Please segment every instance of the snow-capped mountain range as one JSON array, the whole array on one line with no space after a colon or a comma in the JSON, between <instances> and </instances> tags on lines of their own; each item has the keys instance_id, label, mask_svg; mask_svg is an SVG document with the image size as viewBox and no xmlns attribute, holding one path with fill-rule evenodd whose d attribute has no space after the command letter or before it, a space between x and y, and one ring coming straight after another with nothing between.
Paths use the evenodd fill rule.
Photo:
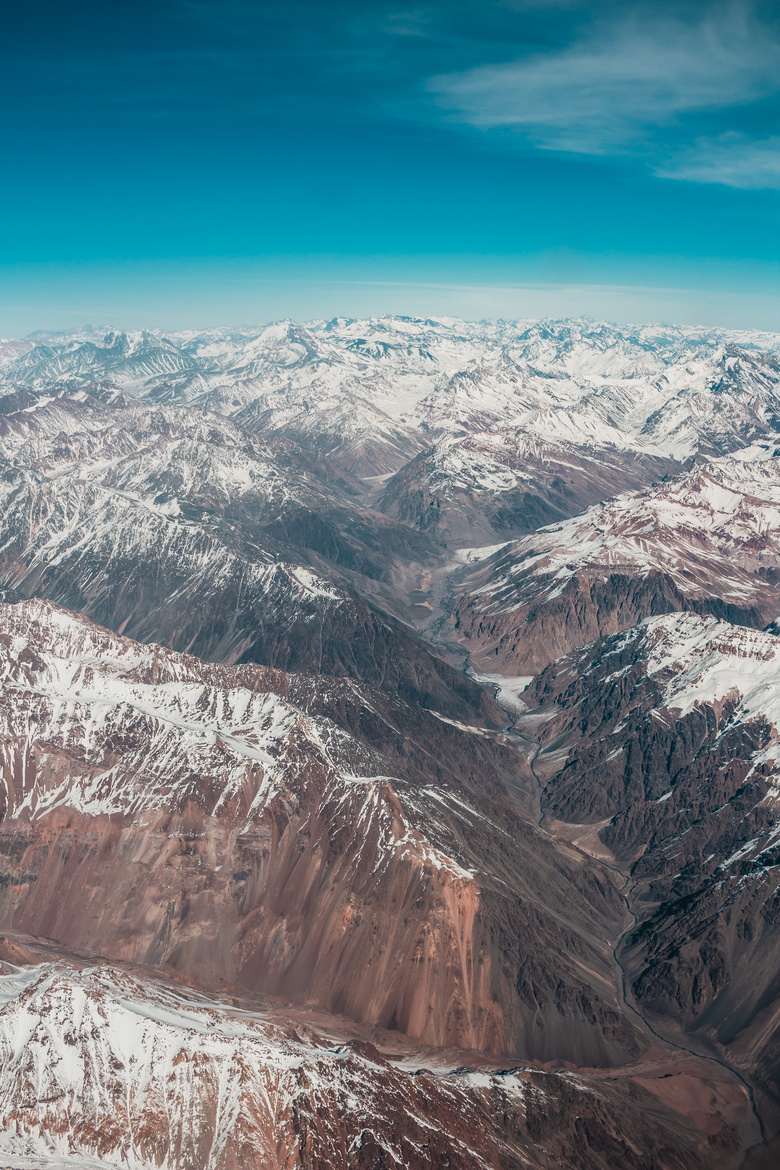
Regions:
<instances>
[{"instance_id":1,"label":"snow-capped mountain range","mask_svg":"<svg viewBox=\"0 0 780 1170\"><path fill-rule=\"evenodd\" d=\"M422 440L490 431L507 424L538 438L638 450L684 460L701 451L724 453L775 424L780 366L780 335L683 328L618 328L588 321L474 325L459 321L376 318L297 324L285 321L259 330L216 330L178 334L108 332L100 338L64 337L34 344L18 355L20 343L3 342L2 384L7 391L70 392L96 383L151 401L191 403L238 418L251 428L299 434L345 463L361 464L360 446L386 448L385 462L399 465Z\"/></svg>"},{"instance_id":2,"label":"snow-capped mountain range","mask_svg":"<svg viewBox=\"0 0 780 1170\"><path fill-rule=\"evenodd\" d=\"M777 879L780 827L780 334L578 321L478 322L387 317L161 333L94 329L0 341L0 977L0 1164L204 1170L423 1167L764 1170L780 1147L780 920Z\"/></svg>"},{"instance_id":3,"label":"snow-capped mountain range","mask_svg":"<svg viewBox=\"0 0 780 1170\"><path fill-rule=\"evenodd\" d=\"M617 1019L599 950L582 935L592 970L584 975L571 960L543 960L541 939L597 929L608 935L619 909L611 892L591 889L594 873L568 872L544 838L518 820L499 778L513 763L502 742L485 730L414 709L378 690L327 677L289 674L254 665L227 667L124 639L48 602L34 600L0 607L0 774L5 846L15 842L10 885L0 897L9 924L40 936L56 913L58 938L117 959L155 962L210 987L227 985L279 995L385 1027L391 1024L423 1041L520 1055L529 1042L539 1056L556 1051L560 981L588 1007L569 1020L571 1048L607 1061L642 1043ZM501 956L536 939L540 942L533 1010L501 968ZM565 929L549 900L569 888ZM535 911L510 914L508 907L531 894ZM534 857L538 873L529 878L518 857ZM79 841L79 863L72 860L73 840Z\"/></svg>"},{"instance_id":4,"label":"snow-capped mountain range","mask_svg":"<svg viewBox=\"0 0 780 1170\"><path fill-rule=\"evenodd\" d=\"M541 1164L575 1167L583 1120L598 1131L634 1129L665 1166L668 1137L652 1117L652 1091L638 1079L629 1095L587 1074L520 1067L459 1069L423 1051L407 1056L337 1032L337 1020L321 1021L319 1031L286 1017L270 1004L264 1011L230 1004L133 970L37 957L31 966L3 962L0 975L0 1160L15 1167L78 1167L94 1170L202 1167L206 1170L238 1170L251 1164L274 1170L296 1165L361 1167L389 1161L416 1170L449 1163L467 1170ZM705 1166L681 1118L672 1129L696 1169ZM730 1106L726 1086L716 1086L712 1101ZM562 1101L581 1124L565 1119Z\"/></svg>"}]
</instances>

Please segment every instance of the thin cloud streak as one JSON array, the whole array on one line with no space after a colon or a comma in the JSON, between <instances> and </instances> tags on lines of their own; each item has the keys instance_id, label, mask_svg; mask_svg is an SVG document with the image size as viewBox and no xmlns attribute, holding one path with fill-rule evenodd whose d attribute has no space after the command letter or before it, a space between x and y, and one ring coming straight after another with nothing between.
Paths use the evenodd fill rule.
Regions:
<instances>
[{"instance_id":1,"label":"thin cloud streak","mask_svg":"<svg viewBox=\"0 0 780 1170\"><path fill-rule=\"evenodd\" d=\"M757 140L748 139L736 133L727 133L714 139L700 139L694 147L667 165L657 169L656 173L661 177L700 183L714 183L741 189L780 189L780 135Z\"/></svg>"},{"instance_id":2,"label":"thin cloud streak","mask_svg":"<svg viewBox=\"0 0 780 1170\"><path fill-rule=\"evenodd\" d=\"M563 50L502 64L488 65L434 78L428 84L439 105L451 111L454 118L479 129L516 128L539 148L591 155L643 153L659 148L658 129L683 126L687 115L717 112L746 106L776 94L780 88L780 41L745 9L731 7L692 25L660 19L652 26L634 19Z\"/></svg>"}]
</instances>

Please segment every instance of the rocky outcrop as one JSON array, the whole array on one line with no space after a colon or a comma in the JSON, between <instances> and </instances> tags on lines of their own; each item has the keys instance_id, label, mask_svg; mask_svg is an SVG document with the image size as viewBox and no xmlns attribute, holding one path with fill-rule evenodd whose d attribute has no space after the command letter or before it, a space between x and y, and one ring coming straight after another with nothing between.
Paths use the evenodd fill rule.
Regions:
<instances>
[{"instance_id":1,"label":"rocky outcrop","mask_svg":"<svg viewBox=\"0 0 780 1170\"><path fill-rule=\"evenodd\" d=\"M526 695L539 714L524 717L536 723L543 747L536 766L549 776L541 799L549 825L572 838L575 825L590 827L604 854L630 874L633 907L639 921L622 954L637 998L648 1012L706 1035L755 1068L764 1092L777 1097L776 973L780 962L780 889L776 857L780 835L777 732L780 703L780 638L706 618L678 614L651 620L554 662L534 680Z\"/></svg>"}]
</instances>

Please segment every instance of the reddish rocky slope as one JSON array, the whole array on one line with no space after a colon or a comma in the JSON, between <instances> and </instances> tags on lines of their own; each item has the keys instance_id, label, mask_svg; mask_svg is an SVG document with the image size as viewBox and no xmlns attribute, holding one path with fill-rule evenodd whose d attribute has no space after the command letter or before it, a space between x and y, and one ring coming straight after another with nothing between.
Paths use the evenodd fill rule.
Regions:
<instances>
[{"instance_id":1,"label":"reddish rocky slope","mask_svg":"<svg viewBox=\"0 0 780 1170\"><path fill-rule=\"evenodd\" d=\"M38 601L1 607L3 821L0 830L3 871L0 910L5 925L103 954L185 974L210 987L229 985L314 1005L425 1039L493 1052L614 1063L640 1051L644 1041L620 1014L609 940L620 927L622 908L613 884L576 853L559 848L515 813L505 783L519 759L479 727L460 727L433 715L383 712L378 690L357 698L370 717L357 719L354 684L300 678L257 667L220 667L119 638L54 606ZM384 744L375 724L385 722Z\"/></svg>"}]
</instances>

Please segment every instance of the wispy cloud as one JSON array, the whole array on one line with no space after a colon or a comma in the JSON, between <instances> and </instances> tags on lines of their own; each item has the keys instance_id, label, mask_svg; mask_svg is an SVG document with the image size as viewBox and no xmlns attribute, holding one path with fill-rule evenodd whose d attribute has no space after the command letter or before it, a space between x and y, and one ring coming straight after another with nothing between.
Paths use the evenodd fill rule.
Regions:
<instances>
[{"instance_id":1,"label":"wispy cloud","mask_svg":"<svg viewBox=\"0 0 780 1170\"><path fill-rule=\"evenodd\" d=\"M691 148L655 171L662 177L705 183L715 183L743 189L780 189L780 135L754 140L734 132L729 132L712 139L700 139Z\"/></svg>"},{"instance_id":2,"label":"wispy cloud","mask_svg":"<svg viewBox=\"0 0 780 1170\"><path fill-rule=\"evenodd\" d=\"M596 155L656 151L662 143L662 132L674 127L679 134L693 115L712 114L757 102L780 91L780 41L775 33L761 25L744 5L712 10L696 23L657 18L655 22L641 21L637 15L615 27L591 31L587 38L566 48L505 63L484 65L457 73L435 77L428 83L439 104L461 121L481 129L508 127L521 131L530 142L544 149ZM664 172L679 178L692 177L680 166Z\"/></svg>"}]
</instances>

